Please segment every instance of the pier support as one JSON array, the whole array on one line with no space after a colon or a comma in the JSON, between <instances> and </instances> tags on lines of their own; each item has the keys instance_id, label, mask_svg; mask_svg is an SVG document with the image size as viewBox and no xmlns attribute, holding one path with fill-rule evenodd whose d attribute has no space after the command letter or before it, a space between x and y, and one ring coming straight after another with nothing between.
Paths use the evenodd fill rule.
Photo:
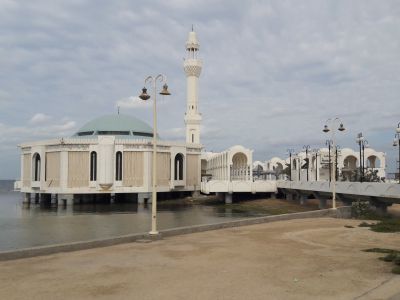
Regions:
<instances>
[{"instance_id":1,"label":"pier support","mask_svg":"<svg viewBox=\"0 0 400 300\"><path fill-rule=\"evenodd\" d=\"M138 204L151 203L152 201L152 197L151 193L138 193L137 198L138 200Z\"/></svg>"},{"instance_id":2,"label":"pier support","mask_svg":"<svg viewBox=\"0 0 400 300\"><path fill-rule=\"evenodd\" d=\"M216 192L216 196L218 200L224 200L224 193L220 192Z\"/></svg>"},{"instance_id":3,"label":"pier support","mask_svg":"<svg viewBox=\"0 0 400 300\"><path fill-rule=\"evenodd\" d=\"M198 190L194 191L191 193L192 198L193 197L199 197L200 195L200 191Z\"/></svg>"},{"instance_id":4,"label":"pier support","mask_svg":"<svg viewBox=\"0 0 400 300\"><path fill-rule=\"evenodd\" d=\"M40 196L40 204L48 205L51 204L51 194L49 194L41 193Z\"/></svg>"},{"instance_id":5,"label":"pier support","mask_svg":"<svg viewBox=\"0 0 400 300\"><path fill-rule=\"evenodd\" d=\"M291 201L293 200L293 194L289 193L288 194L287 192L285 196L286 200Z\"/></svg>"},{"instance_id":6,"label":"pier support","mask_svg":"<svg viewBox=\"0 0 400 300\"><path fill-rule=\"evenodd\" d=\"M51 199L51 205L57 205L58 203L57 194L52 194L50 195Z\"/></svg>"},{"instance_id":7,"label":"pier support","mask_svg":"<svg viewBox=\"0 0 400 300\"><path fill-rule=\"evenodd\" d=\"M67 205L73 205L74 203L74 195L72 194L60 194L59 197L60 200L61 198L61 201Z\"/></svg>"},{"instance_id":8,"label":"pier support","mask_svg":"<svg viewBox=\"0 0 400 300\"><path fill-rule=\"evenodd\" d=\"M389 203L388 203L381 201L378 199L374 197L370 197L370 203L374 208L375 206L375 210L378 215L383 216L387 215L387 208L393 204Z\"/></svg>"},{"instance_id":9,"label":"pier support","mask_svg":"<svg viewBox=\"0 0 400 300\"><path fill-rule=\"evenodd\" d=\"M376 213L381 216L385 216L387 213L387 208L389 205L387 203L375 201L372 201L372 204L375 208Z\"/></svg>"},{"instance_id":10,"label":"pier support","mask_svg":"<svg viewBox=\"0 0 400 300\"><path fill-rule=\"evenodd\" d=\"M57 204L59 206L65 206L66 204L66 200L61 197L61 195L58 195Z\"/></svg>"},{"instance_id":11,"label":"pier support","mask_svg":"<svg viewBox=\"0 0 400 300\"><path fill-rule=\"evenodd\" d=\"M225 193L225 204L232 204L232 193Z\"/></svg>"},{"instance_id":12,"label":"pier support","mask_svg":"<svg viewBox=\"0 0 400 300\"><path fill-rule=\"evenodd\" d=\"M325 199L320 198L319 201L319 209L325 209L327 205L327 200Z\"/></svg>"},{"instance_id":13,"label":"pier support","mask_svg":"<svg viewBox=\"0 0 400 300\"><path fill-rule=\"evenodd\" d=\"M30 204L31 198L31 194L29 193L24 193L23 203L26 204Z\"/></svg>"},{"instance_id":14,"label":"pier support","mask_svg":"<svg viewBox=\"0 0 400 300\"><path fill-rule=\"evenodd\" d=\"M387 207L389 206L385 205L378 205L380 206L376 206L376 210L377 214L383 216L387 214Z\"/></svg>"},{"instance_id":15,"label":"pier support","mask_svg":"<svg viewBox=\"0 0 400 300\"><path fill-rule=\"evenodd\" d=\"M306 203L307 197L307 196L300 194L299 197L300 205L304 205Z\"/></svg>"},{"instance_id":16,"label":"pier support","mask_svg":"<svg viewBox=\"0 0 400 300\"><path fill-rule=\"evenodd\" d=\"M40 197L39 193L35 193L34 193L32 198L31 196L31 203L34 204L38 204L39 202Z\"/></svg>"}]
</instances>

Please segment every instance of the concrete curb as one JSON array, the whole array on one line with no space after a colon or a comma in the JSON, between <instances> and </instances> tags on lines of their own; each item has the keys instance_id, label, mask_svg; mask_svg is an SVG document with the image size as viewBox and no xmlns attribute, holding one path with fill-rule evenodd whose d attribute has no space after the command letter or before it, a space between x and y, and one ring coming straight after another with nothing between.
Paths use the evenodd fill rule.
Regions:
<instances>
[{"instance_id":1,"label":"concrete curb","mask_svg":"<svg viewBox=\"0 0 400 300\"><path fill-rule=\"evenodd\" d=\"M44 246L28 248L10 251L0 252L0 261L19 259L54 254L64 252L68 252L103 247L132 242L145 239L160 239L160 238L206 231L257 224L279 221L298 219L324 217L351 218L351 207L341 207L335 210L333 209L328 209L305 212L268 216L260 217L223 222L214 224L198 225L162 230L159 237L152 237L145 233L134 234L115 237L102 239Z\"/></svg>"}]
</instances>

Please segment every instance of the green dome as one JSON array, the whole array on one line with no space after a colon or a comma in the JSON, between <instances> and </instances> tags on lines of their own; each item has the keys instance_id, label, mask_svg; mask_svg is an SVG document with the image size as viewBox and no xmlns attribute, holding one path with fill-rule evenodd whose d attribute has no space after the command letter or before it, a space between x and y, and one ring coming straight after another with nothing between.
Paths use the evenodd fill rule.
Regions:
<instances>
[{"instance_id":1,"label":"green dome","mask_svg":"<svg viewBox=\"0 0 400 300\"><path fill-rule=\"evenodd\" d=\"M153 129L146 123L132 116L118 114L112 115L106 115L95 119L87 123L74 134L74 137L83 137L87 138L94 137L100 135L112 135L120 137L133 138L149 138L153 137Z\"/></svg>"}]
</instances>

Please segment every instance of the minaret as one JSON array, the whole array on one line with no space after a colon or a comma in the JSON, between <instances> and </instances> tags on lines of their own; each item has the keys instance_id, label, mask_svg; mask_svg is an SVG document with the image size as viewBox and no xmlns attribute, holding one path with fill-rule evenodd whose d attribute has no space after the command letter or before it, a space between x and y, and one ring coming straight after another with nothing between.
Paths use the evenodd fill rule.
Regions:
<instances>
[{"instance_id":1,"label":"minaret","mask_svg":"<svg viewBox=\"0 0 400 300\"><path fill-rule=\"evenodd\" d=\"M187 107L184 120L185 120L186 130L186 142L189 143L200 144L200 125L202 118L198 110L198 80L201 72L202 66L202 61L198 59L199 44L198 42L196 33L194 32L192 27L192 30L189 34L188 39L186 43L186 48L187 56L184 61L184 69L187 79Z\"/></svg>"}]
</instances>

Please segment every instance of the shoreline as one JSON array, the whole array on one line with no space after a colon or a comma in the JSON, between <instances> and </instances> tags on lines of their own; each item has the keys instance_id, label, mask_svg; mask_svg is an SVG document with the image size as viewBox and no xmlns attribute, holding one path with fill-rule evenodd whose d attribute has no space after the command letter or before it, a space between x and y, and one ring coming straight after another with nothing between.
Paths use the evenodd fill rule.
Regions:
<instances>
[{"instance_id":1,"label":"shoreline","mask_svg":"<svg viewBox=\"0 0 400 300\"><path fill-rule=\"evenodd\" d=\"M219 223L198 225L161 230L160 235L156 237L152 237L147 233L142 233L119 236L109 238L76 242L70 243L50 245L35 247L0 252L0 261L12 260L47 255L64 252L69 252L110 246L134 242L140 240L159 239L164 237L168 237L206 231L215 230L226 228L244 226L278 221L311 218L331 217L340 218L350 218L351 210L347 205L336 209L328 209L291 213L249 218L223 222Z\"/></svg>"}]
</instances>

